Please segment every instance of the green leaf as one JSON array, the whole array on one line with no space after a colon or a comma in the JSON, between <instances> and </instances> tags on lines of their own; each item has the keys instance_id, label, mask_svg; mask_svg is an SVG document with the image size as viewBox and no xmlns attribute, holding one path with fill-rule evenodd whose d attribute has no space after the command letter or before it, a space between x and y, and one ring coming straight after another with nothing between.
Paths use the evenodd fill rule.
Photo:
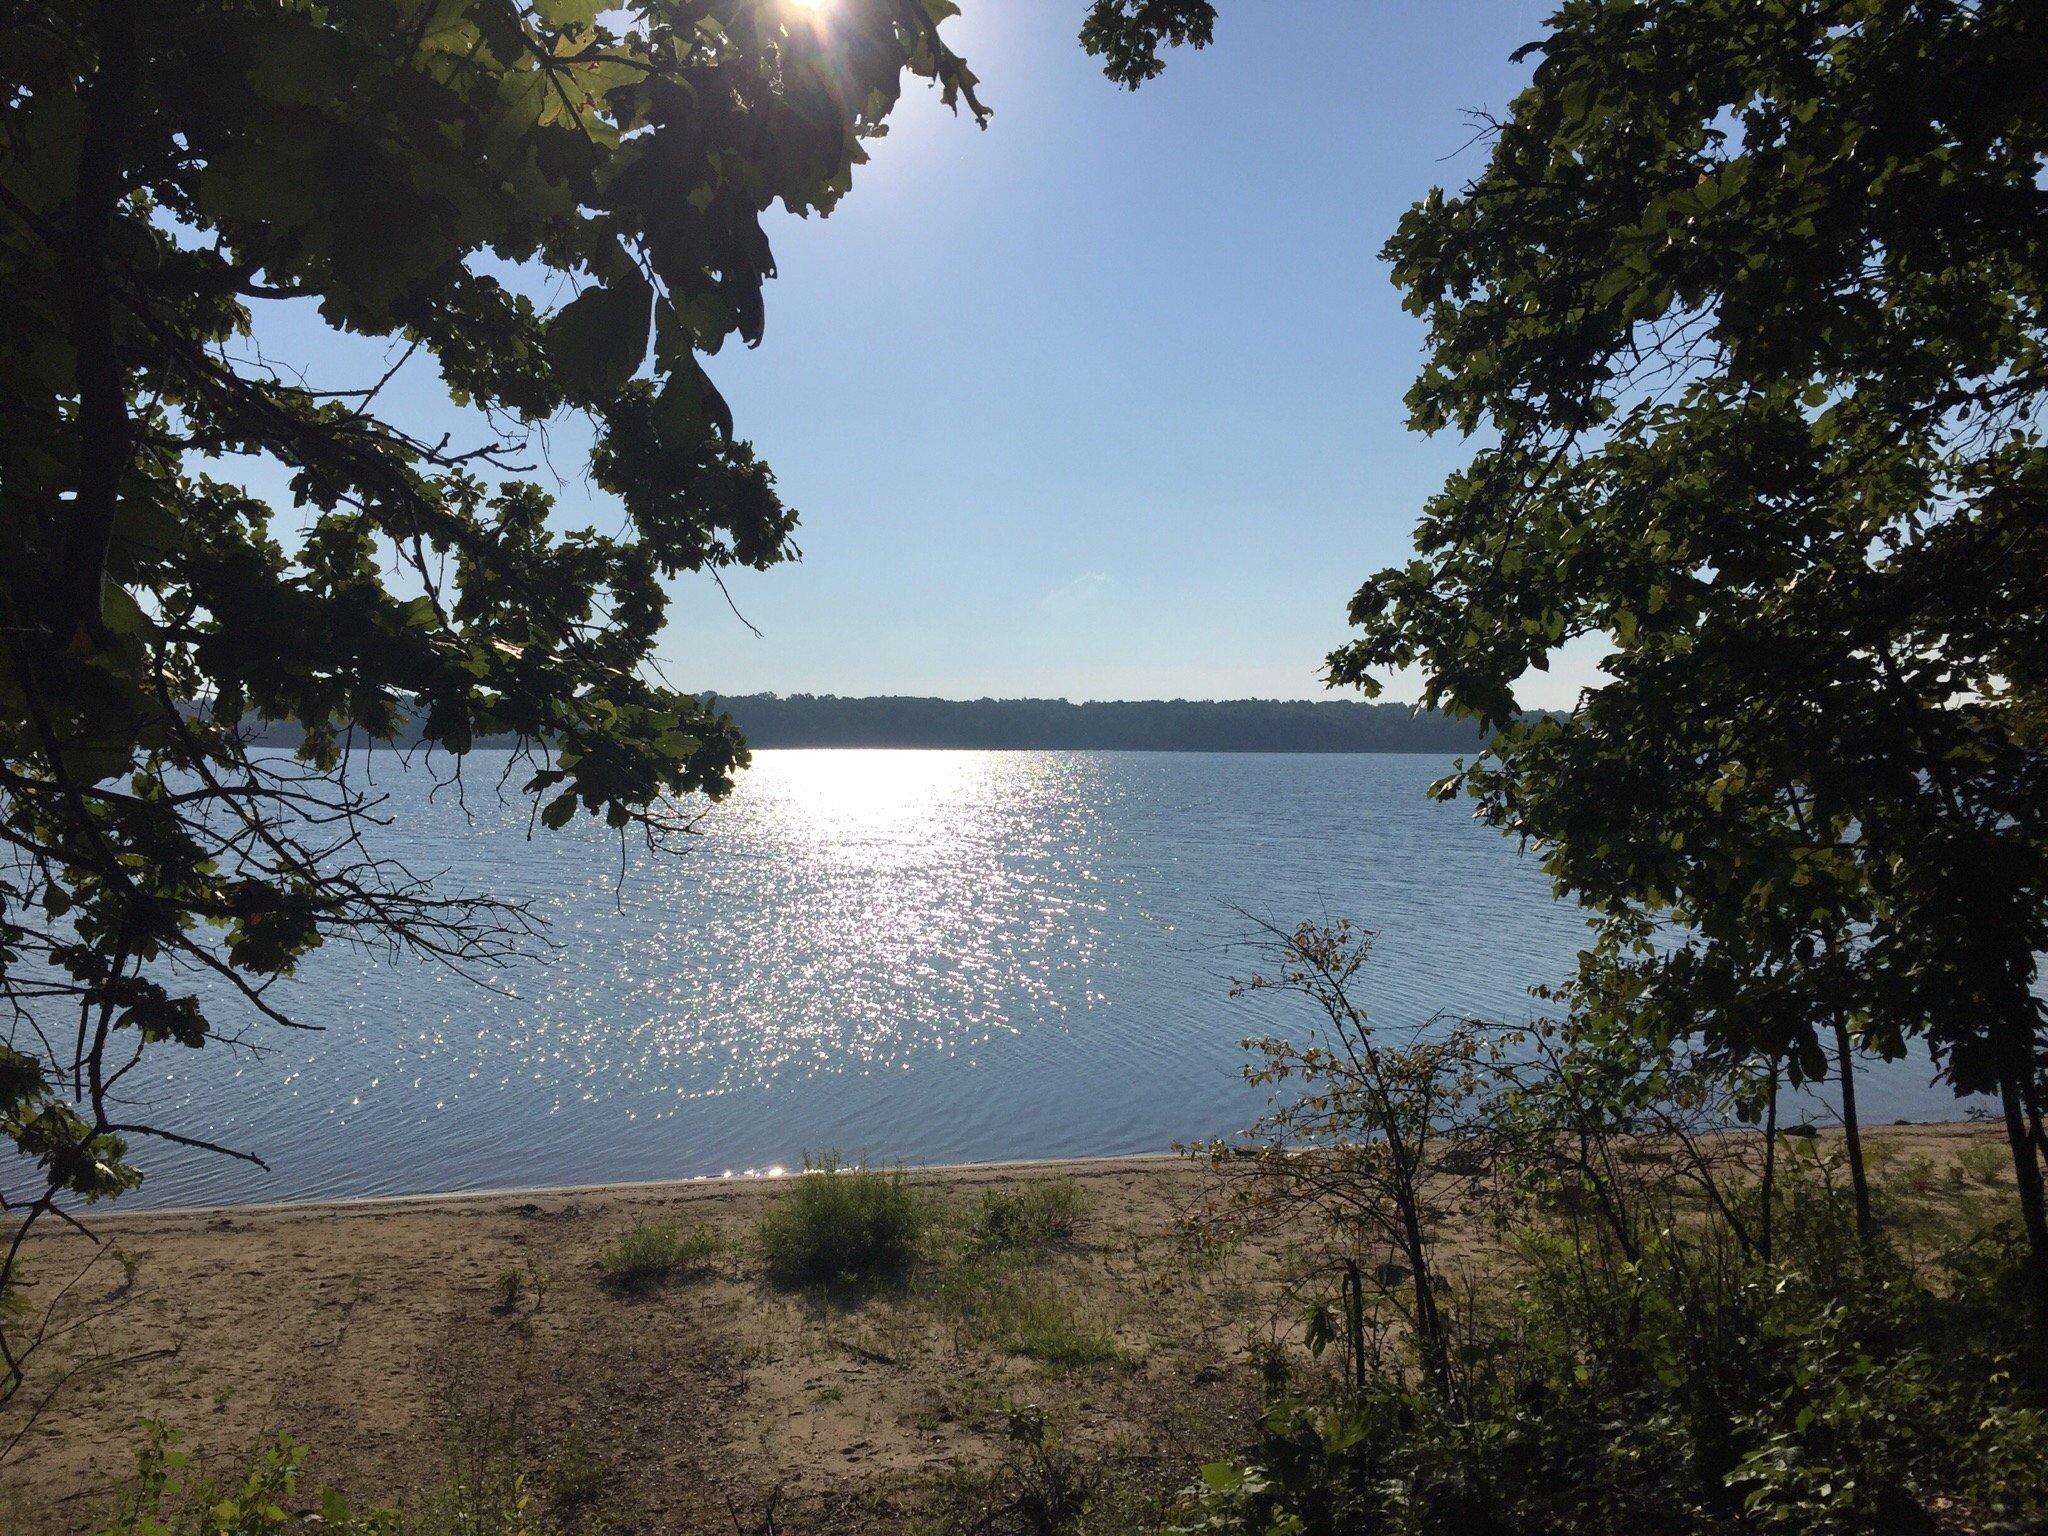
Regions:
<instances>
[{"instance_id":1,"label":"green leaf","mask_svg":"<svg viewBox=\"0 0 2048 1536\"><path fill-rule=\"evenodd\" d=\"M1200 1474L1203 1483L1207 1488L1219 1492L1233 1491L1243 1485L1244 1475L1241 1469L1231 1463L1219 1461L1203 1464Z\"/></svg>"},{"instance_id":2,"label":"green leaf","mask_svg":"<svg viewBox=\"0 0 2048 1536\"><path fill-rule=\"evenodd\" d=\"M643 276L635 270L604 285L586 290L557 314L547 328L546 348L558 379L571 399L599 404L616 394L637 372L647 352L653 291Z\"/></svg>"},{"instance_id":3,"label":"green leaf","mask_svg":"<svg viewBox=\"0 0 2048 1536\"><path fill-rule=\"evenodd\" d=\"M552 28L575 26L585 28L591 27L606 7L606 0L535 0L536 13L544 24Z\"/></svg>"}]
</instances>

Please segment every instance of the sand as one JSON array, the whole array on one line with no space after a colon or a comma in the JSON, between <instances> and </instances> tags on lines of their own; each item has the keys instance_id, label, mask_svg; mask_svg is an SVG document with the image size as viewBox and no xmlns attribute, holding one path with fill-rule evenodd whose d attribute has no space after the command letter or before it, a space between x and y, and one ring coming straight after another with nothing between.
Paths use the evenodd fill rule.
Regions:
<instances>
[{"instance_id":1,"label":"sand","mask_svg":"<svg viewBox=\"0 0 2048 1536\"><path fill-rule=\"evenodd\" d=\"M1169 1156L914 1171L910 1178L964 1202L985 1186L1071 1177L1092 1197L1079 1246L1047 1261L1070 1273L1087 1317L1114 1331L1125 1361L1070 1371L993 1354L927 1304L884 1295L848 1305L774 1290L760 1277L743 1240L781 1181L746 1179L108 1215L92 1223L111 1248L74 1293L94 1317L65 1364L81 1368L0 1466L0 1531L28 1536L85 1529L133 1463L145 1418L176 1426L187 1449L222 1465L282 1431L311 1447L305 1480L383 1498L434 1481L487 1418L504 1423L528 1467L544 1466L567 1438L613 1466L600 1529L733 1531L728 1497L751 1529L771 1499L782 1510L777 1529L865 1522L893 1491L952 1467L988 1464L1004 1454L1009 1402L1045 1403L1077 1441L1103 1440L1178 1421L1230 1420L1245 1407L1243 1373L1218 1372L1215 1360L1244 1354L1232 1317L1232 1283L1214 1272L1166 1285L1177 1305L1162 1314L1151 1270L1174 1259L1177 1219L1203 1192L1205 1170ZM713 1276L632 1295L612 1285L597 1260L604 1243L636 1222L680 1215L709 1222L736 1241ZM77 1269L89 1245L46 1228L28 1255L33 1290ZM519 1305L504 1308L499 1279L510 1268L527 1275ZM0 1435L15 1434L23 1412L9 1408Z\"/></svg>"}]
</instances>

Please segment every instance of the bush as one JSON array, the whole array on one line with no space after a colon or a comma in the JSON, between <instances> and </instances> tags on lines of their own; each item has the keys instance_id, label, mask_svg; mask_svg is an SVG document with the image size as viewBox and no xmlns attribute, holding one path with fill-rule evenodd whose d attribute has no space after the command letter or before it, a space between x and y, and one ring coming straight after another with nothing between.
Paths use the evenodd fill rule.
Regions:
<instances>
[{"instance_id":1,"label":"bush","mask_svg":"<svg viewBox=\"0 0 2048 1536\"><path fill-rule=\"evenodd\" d=\"M1089 1197L1071 1178L1037 1181L1014 1189L992 1188L982 1191L972 1211L970 1230L976 1245L991 1251L1028 1251L1073 1243L1080 1223L1090 1207Z\"/></svg>"},{"instance_id":2,"label":"bush","mask_svg":"<svg viewBox=\"0 0 2048 1536\"><path fill-rule=\"evenodd\" d=\"M452 1458L448 1479L403 1511L391 1505L357 1510L331 1488L309 1501L299 1495L298 1478L306 1448L283 1435L254 1454L238 1478L224 1482L195 1466L179 1448L177 1432L152 1421L138 1457L136 1474L122 1487L107 1518L96 1527L96 1536L279 1536L295 1530L318 1531L324 1536L554 1536L559 1529L528 1494L501 1425L485 1433L466 1453ZM310 1501L317 1511L301 1515Z\"/></svg>"},{"instance_id":3,"label":"bush","mask_svg":"<svg viewBox=\"0 0 2048 1536\"><path fill-rule=\"evenodd\" d=\"M1364 1265L1388 1247L1384 1142L1400 1130L1444 1123L1430 1058L1409 1078L1376 1071L1365 1027L1351 1029L1365 1091L1308 1096L1333 1141L1366 1150L1360 1159L1300 1154L1292 1137L1273 1160L1288 1198L1253 1203L1344 1260L1347 1370L1306 1396L1282 1396L1241 1458L1207 1467L1182 1531L1228 1536L1510 1536L1678 1536L1700 1531L1811 1536L2010 1536L2048 1531L2048 1420L2030 1353L2022 1245L2013 1231L1984 1225L1972 1200L1861 1228L1833 1143L1740 1130L1768 1101L1772 1080L1573 1019L1472 1057L1467 1137L1496 1151L1490 1186L1415 1185L1404 1211L1422 1230L1409 1253L1440 1242L1456 1194L1469 1192L1508 1240L1423 1307L1386 1288L1369 1318ZM1390 1122L1388 1084L1422 1084L1429 1118ZM1324 1059L1262 1042L1279 1080ZM1909 1159L1894 1174L1922 1196L1933 1187L1933 1164ZM1957 1162L1962 1178L1990 1177L1995 1147ZM1296 947L1333 967L1356 949ZM1310 1326L1310 1350L1338 1341L1334 1328Z\"/></svg>"},{"instance_id":4,"label":"bush","mask_svg":"<svg viewBox=\"0 0 2048 1536\"><path fill-rule=\"evenodd\" d=\"M631 1288L648 1287L673 1278L691 1278L707 1272L723 1243L716 1231L704 1223L684 1220L638 1223L608 1244L600 1256L601 1265L616 1284Z\"/></svg>"},{"instance_id":5,"label":"bush","mask_svg":"<svg viewBox=\"0 0 2048 1536\"><path fill-rule=\"evenodd\" d=\"M2016 1533L2048 1530L2048 1417L2023 1387L2019 1244L2006 1232L1981 1233L1924 1274L1880 1249L1861 1267L1823 1268L1803 1244L1769 1274L1730 1265L1701 1229L1647 1251L1640 1262L1602 1275L1551 1261L1535 1242L1515 1293L1466 1316L1461 1368L1447 1393L1424 1389L1398 1363L1322 1403L1289 1397L1273 1406L1244 1456L1206 1468L1183 1531L1248 1536L1285 1528L1302 1536L1404 1536L1410 1533L1564 1531L1579 1536L1676 1536L1704 1529L1831 1536L1949 1531Z\"/></svg>"},{"instance_id":6,"label":"bush","mask_svg":"<svg viewBox=\"0 0 2048 1536\"><path fill-rule=\"evenodd\" d=\"M842 1167L836 1154L814 1161L807 1157L804 1174L790 1182L759 1221L756 1234L766 1271L773 1283L785 1286L864 1284L903 1277L910 1268L930 1219L929 1202L908 1184L901 1170L877 1171L862 1165Z\"/></svg>"}]
</instances>

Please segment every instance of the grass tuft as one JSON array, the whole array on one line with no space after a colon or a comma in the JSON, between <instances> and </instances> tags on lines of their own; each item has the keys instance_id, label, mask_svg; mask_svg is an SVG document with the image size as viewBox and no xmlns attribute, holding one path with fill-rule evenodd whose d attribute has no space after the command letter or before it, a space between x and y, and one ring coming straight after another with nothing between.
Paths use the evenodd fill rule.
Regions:
<instances>
[{"instance_id":1,"label":"grass tuft","mask_svg":"<svg viewBox=\"0 0 2048 1536\"><path fill-rule=\"evenodd\" d=\"M704 1223L684 1220L637 1223L606 1246L599 1260L612 1282L627 1288L644 1288L672 1279L697 1277L708 1271L723 1243L716 1231Z\"/></svg>"},{"instance_id":2,"label":"grass tuft","mask_svg":"<svg viewBox=\"0 0 2048 1536\"><path fill-rule=\"evenodd\" d=\"M1958 1181L1993 1186L2005 1181L2011 1170L2010 1156L2005 1145L1989 1140L1972 1141L1959 1149L1955 1169Z\"/></svg>"},{"instance_id":3,"label":"grass tuft","mask_svg":"<svg viewBox=\"0 0 2048 1536\"><path fill-rule=\"evenodd\" d=\"M566 1525L575 1525L584 1514L602 1501L608 1486L612 1470L608 1462L591 1450L573 1423L562 1436L548 1462L545 1483L548 1506L557 1519Z\"/></svg>"},{"instance_id":4,"label":"grass tuft","mask_svg":"<svg viewBox=\"0 0 2048 1536\"><path fill-rule=\"evenodd\" d=\"M1007 1318L1006 1341L1013 1353L1058 1369L1080 1369L1125 1364L1126 1356L1109 1330L1080 1318L1057 1297L1039 1289L1025 1293Z\"/></svg>"},{"instance_id":5,"label":"grass tuft","mask_svg":"<svg viewBox=\"0 0 2048 1536\"><path fill-rule=\"evenodd\" d=\"M988 1251L1017 1252L1071 1245L1091 1204L1088 1195L1074 1180L1061 1178L1030 1183L1016 1188L992 1188L982 1191L971 1213L971 1233L976 1246Z\"/></svg>"}]
</instances>

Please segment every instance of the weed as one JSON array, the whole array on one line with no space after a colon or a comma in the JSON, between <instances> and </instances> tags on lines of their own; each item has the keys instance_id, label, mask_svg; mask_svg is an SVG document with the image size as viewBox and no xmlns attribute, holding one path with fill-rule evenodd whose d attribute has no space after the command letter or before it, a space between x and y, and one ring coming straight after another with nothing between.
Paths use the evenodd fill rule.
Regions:
<instances>
[{"instance_id":1,"label":"weed","mask_svg":"<svg viewBox=\"0 0 2048 1536\"><path fill-rule=\"evenodd\" d=\"M1061 1536L1080 1527L1095 1491L1097 1473L1062 1446L1045 1412L1033 1406L1021 1405L1009 1409L1006 1435L1009 1447L997 1486L1007 1491L1009 1498L985 1510L976 1524L981 1528L1014 1531L1023 1536Z\"/></svg>"},{"instance_id":2,"label":"weed","mask_svg":"<svg viewBox=\"0 0 2048 1536\"><path fill-rule=\"evenodd\" d=\"M286 1520L281 1511L295 1504L298 1474L305 1448L283 1436L256 1453L238 1481L223 1483L196 1467L178 1445L179 1435L164 1424L152 1421L145 1424L145 1438L133 1477L121 1488L106 1519L97 1527L98 1536L237 1536L281 1530ZM379 1536L397 1530L395 1517L384 1511L358 1520L337 1500L330 1499L322 1515L333 1514L326 1524L347 1536Z\"/></svg>"},{"instance_id":3,"label":"weed","mask_svg":"<svg viewBox=\"0 0 2048 1536\"><path fill-rule=\"evenodd\" d=\"M530 1310L536 1314L540 1311L551 1282L551 1276L545 1267L530 1261L521 1265L507 1267L500 1272L494 1285L495 1310L504 1314L517 1314L530 1303Z\"/></svg>"},{"instance_id":4,"label":"weed","mask_svg":"<svg viewBox=\"0 0 2048 1536\"><path fill-rule=\"evenodd\" d=\"M1291 1383L1292 1365L1286 1348L1277 1340L1262 1340L1254 1343L1250 1350L1252 1361L1258 1371L1268 1400L1275 1400L1287 1394Z\"/></svg>"},{"instance_id":5,"label":"weed","mask_svg":"<svg viewBox=\"0 0 2048 1536\"><path fill-rule=\"evenodd\" d=\"M555 1536L559 1526L535 1506L518 1471L507 1432L498 1425L453 1459L447 1480L402 1511L389 1505L357 1510L331 1488L310 1501L299 1493L299 1474L306 1448L284 1436L256 1451L238 1476L224 1481L205 1470L179 1449L177 1432L150 1421L133 1476L121 1486L108 1513L94 1528L98 1536L275 1536L302 1529L330 1536ZM602 1486L602 1463L594 1486L588 1470L577 1471L575 1508L586 1506ZM303 1524L290 1511L307 1509Z\"/></svg>"},{"instance_id":6,"label":"weed","mask_svg":"<svg viewBox=\"0 0 2048 1536\"><path fill-rule=\"evenodd\" d=\"M1972 1141L1961 1149L1957 1157L1957 1169L1960 1175L1976 1184L1995 1185L2004 1181L2011 1166L2006 1148L1992 1141Z\"/></svg>"},{"instance_id":7,"label":"weed","mask_svg":"<svg viewBox=\"0 0 2048 1536\"><path fill-rule=\"evenodd\" d=\"M545 1486L549 1508L556 1517L566 1523L572 1522L602 1499L611 1473L611 1466L589 1448L573 1423L563 1435L547 1465Z\"/></svg>"},{"instance_id":8,"label":"weed","mask_svg":"<svg viewBox=\"0 0 2048 1536\"><path fill-rule=\"evenodd\" d=\"M452 1455L447 1481L401 1519L394 1517L390 1525L375 1527L374 1536L546 1536L554 1527L541 1518L518 1465L511 1426L492 1417L463 1436L461 1449ZM371 1528L345 1527L351 1536L372 1536Z\"/></svg>"}]
</instances>

